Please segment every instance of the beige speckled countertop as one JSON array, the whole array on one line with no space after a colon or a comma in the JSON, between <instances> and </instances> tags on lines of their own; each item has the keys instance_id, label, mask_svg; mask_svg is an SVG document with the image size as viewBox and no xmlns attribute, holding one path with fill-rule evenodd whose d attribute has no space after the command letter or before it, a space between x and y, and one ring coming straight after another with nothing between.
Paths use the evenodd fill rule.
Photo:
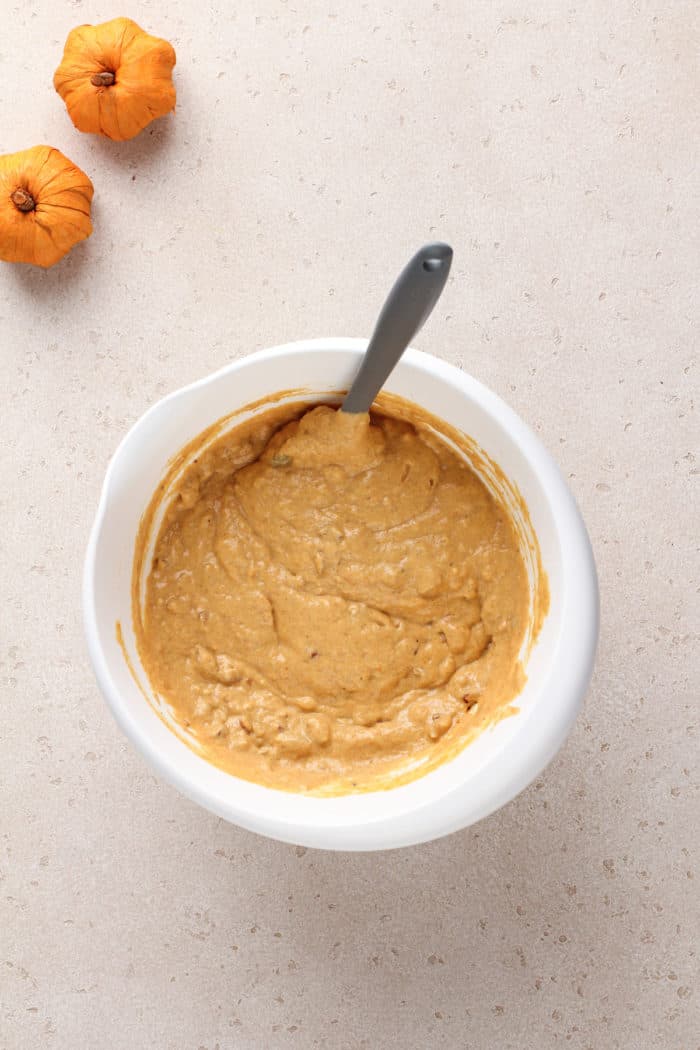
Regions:
<instances>
[{"instance_id":1,"label":"beige speckled countertop","mask_svg":"<svg viewBox=\"0 0 700 1050\"><path fill-rule=\"evenodd\" d=\"M692 141L698 125L695 4L690 0L589 0L585 3L418 0L377 4L147 0L114 6L95 0L30 0L8 7L0 40L0 150L11 151L44 141L63 149L92 176L96 188L93 237L50 272L0 266L0 366L4 390L1 516L0 1050L218 1050L260 1048L527 1050L696 1050L700 1040L698 802L698 493L697 352L691 326L697 254ZM454 271L435 317L416 343L478 375L528 419L563 467L589 526L602 582L602 632L597 669L583 715L558 759L517 801L477 827L425 847L374 855L316 853L257 838L202 812L155 778L121 737L98 693L84 650L80 609L80 566L104 470L126 428L160 395L257 348L311 334L367 335L390 278L418 243L440 236L456 246ZM175 42L179 110L129 144L95 141L74 131L50 82L69 28L124 13Z\"/></svg>"}]
</instances>

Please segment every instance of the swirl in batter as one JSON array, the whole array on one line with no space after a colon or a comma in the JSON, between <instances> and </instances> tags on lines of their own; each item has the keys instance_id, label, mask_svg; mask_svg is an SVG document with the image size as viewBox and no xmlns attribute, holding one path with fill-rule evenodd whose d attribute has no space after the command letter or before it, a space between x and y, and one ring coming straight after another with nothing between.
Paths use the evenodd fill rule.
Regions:
<instances>
[{"instance_id":1,"label":"swirl in batter","mask_svg":"<svg viewBox=\"0 0 700 1050\"><path fill-rule=\"evenodd\" d=\"M159 531L137 635L141 657L151 683L207 758L240 777L288 790L339 793L391 786L421 774L453 754L483 726L506 714L524 679L518 658L528 617L530 588L512 521L461 457L426 428L382 415L351 416L322 405L281 424L278 409L218 439L186 469Z\"/></svg>"}]
</instances>

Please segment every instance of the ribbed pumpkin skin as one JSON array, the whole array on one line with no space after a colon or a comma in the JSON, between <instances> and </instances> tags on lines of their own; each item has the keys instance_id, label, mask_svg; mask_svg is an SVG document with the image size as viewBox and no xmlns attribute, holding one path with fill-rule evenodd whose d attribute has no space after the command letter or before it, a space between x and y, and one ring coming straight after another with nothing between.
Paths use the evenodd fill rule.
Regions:
<instances>
[{"instance_id":1,"label":"ribbed pumpkin skin","mask_svg":"<svg viewBox=\"0 0 700 1050\"><path fill-rule=\"evenodd\" d=\"M0 157L0 260L29 263L46 268L52 266L76 244L93 233L90 212L94 186L88 176L57 149L44 145Z\"/></svg>"},{"instance_id":2,"label":"ribbed pumpkin skin","mask_svg":"<svg viewBox=\"0 0 700 1050\"><path fill-rule=\"evenodd\" d=\"M62 61L54 75L54 87L64 101L74 126L83 132L100 134L117 141L132 139L153 120L166 114L176 106L176 91L171 78L177 55L170 43L145 32L130 18L118 18L96 26L82 25L71 31L66 42Z\"/></svg>"}]
</instances>

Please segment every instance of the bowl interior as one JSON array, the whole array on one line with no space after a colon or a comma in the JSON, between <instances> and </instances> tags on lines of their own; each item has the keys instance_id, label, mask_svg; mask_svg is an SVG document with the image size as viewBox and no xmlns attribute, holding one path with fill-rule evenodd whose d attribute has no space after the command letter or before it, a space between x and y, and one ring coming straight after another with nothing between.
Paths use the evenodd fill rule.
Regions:
<instances>
[{"instance_id":1,"label":"bowl interior","mask_svg":"<svg viewBox=\"0 0 700 1050\"><path fill-rule=\"evenodd\" d=\"M142 417L119 447L108 471L86 561L85 615L88 644L99 683L120 725L153 765L186 794L213 811L248 828L291 841L340 848L371 848L427 839L477 820L518 792L554 754L576 713L585 681L564 700L556 695L551 681L562 644L565 607L570 597L562 543L572 532L565 517L577 513L553 464L530 431L504 403L474 380L440 360L408 350L388 381L386 390L415 402L472 438L517 487L527 507L549 583L550 608L526 665L527 681L518 699L519 714L485 731L452 760L413 782L391 790L325 799L280 792L232 777L199 757L157 715L150 701L150 687L136 651L131 616L131 581L134 547L140 520L173 455L218 419L281 390L291 399L322 400L348 385L357 369L365 341L321 340L257 353L161 401ZM508 749L517 757L506 769L501 756ZM121 624L123 648L118 639L116 624Z\"/></svg>"}]
</instances>

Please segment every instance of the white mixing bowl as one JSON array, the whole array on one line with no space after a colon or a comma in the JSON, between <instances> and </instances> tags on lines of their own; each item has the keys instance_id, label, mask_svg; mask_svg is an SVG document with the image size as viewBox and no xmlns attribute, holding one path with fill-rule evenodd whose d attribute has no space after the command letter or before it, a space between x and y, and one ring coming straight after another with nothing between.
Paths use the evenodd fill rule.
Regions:
<instances>
[{"instance_id":1,"label":"white mixing bowl","mask_svg":"<svg viewBox=\"0 0 700 1050\"><path fill-rule=\"evenodd\" d=\"M134 643L131 609L132 564L139 521L175 453L214 422L244 406L283 390L305 388L311 401L347 387L357 371L366 341L331 338L303 341L255 353L163 399L144 414L122 441L108 468L88 548L84 576L84 618L89 651L99 685L119 725L155 770L191 799L233 823L280 840L328 849L367 850L403 846L436 838L480 820L516 796L553 758L574 722L592 671L598 632L598 597L596 573L588 536L575 503L555 463L532 432L502 400L470 376L432 356L408 349L389 379L385 389L417 403L474 439L521 492L537 536L550 590L550 609L526 665L527 681L517 701L519 713L486 730L453 759L411 783L393 789L341 797L319 798L283 792L247 782L220 770L195 753L162 721L143 692L150 689ZM131 670L115 630L119 621Z\"/></svg>"}]
</instances>

